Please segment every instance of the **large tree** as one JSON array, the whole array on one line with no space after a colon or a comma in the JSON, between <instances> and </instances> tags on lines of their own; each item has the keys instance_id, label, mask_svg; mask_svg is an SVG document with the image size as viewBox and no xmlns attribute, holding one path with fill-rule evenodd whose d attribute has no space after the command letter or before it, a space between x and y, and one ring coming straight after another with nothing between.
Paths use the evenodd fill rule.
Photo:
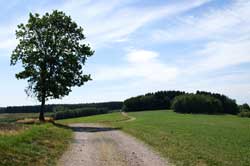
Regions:
<instances>
[{"instance_id":1,"label":"large tree","mask_svg":"<svg viewBox=\"0 0 250 166\"><path fill-rule=\"evenodd\" d=\"M83 73L83 69L86 59L94 53L88 44L84 44L85 37L83 33L83 29L76 24L76 22L72 21L71 17L60 11L55 10L51 13L47 13L41 17L39 14L29 14L28 24L22 24L18 25L18 29L16 31L16 37L19 41L19 42L12 54L11 59L11 65L15 65L19 60L22 64L24 70L16 74L16 79L27 79L28 85L26 93L35 97L41 102L41 106L39 119L44 122L45 100L52 99L61 98L71 92L71 87L76 86L80 86L84 84L84 82L91 80L90 75L86 75Z\"/></svg>"}]
</instances>

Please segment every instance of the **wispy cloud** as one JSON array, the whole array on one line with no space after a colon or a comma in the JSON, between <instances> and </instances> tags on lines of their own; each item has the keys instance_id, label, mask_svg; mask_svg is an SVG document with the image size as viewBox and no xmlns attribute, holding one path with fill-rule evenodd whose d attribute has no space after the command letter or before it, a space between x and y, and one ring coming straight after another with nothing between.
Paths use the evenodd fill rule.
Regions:
<instances>
[{"instance_id":1,"label":"wispy cloud","mask_svg":"<svg viewBox=\"0 0 250 166\"><path fill-rule=\"evenodd\" d=\"M103 1L97 1L94 3L86 3L82 2L82 4L75 1L71 1L70 4L66 3L63 8L71 15L79 21L82 25L86 25L86 30L88 37L92 44L98 47L111 43L124 41L124 39L128 39L128 35L129 35L145 25L157 20L175 15L177 15L189 10L200 6L210 1L211 0L202 0L180 1L171 5L167 4L162 6L155 6L137 7L133 6L133 1L130 1L112 0L107 3Z\"/></svg>"},{"instance_id":2,"label":"wispy cloud","mask_svg":"<svg viewBox=\"0 0 250 166\"><path fill-rule=\"evenodd\" d=\"M170 80L175 79L178 74L178 72L177 68L171 66L163 63L159 60L159 55L157 52L145 50L130 50L126 56L124 65L114 66L106 66L101 67L101 69L96 71L96 72L93 76L95 80L101 80L103 81L108 80L129 79L140 79L145 81L156 82L165 82Z\"/></svg>"},{"instance_id":3,"label":"wispy cloud","mask_svg":"<svg viewBox=\"0 0 250 166\"><path fill-rule=\"evenodd\" d=\"M198 72L210 72L223 69L232 66L250 62L250 1L244 0L237 0L232 3L218 9L211 9L207 12L202 13L198 15L191 14L181 17L177 20L177 24L173 27L171 27L154 31L152 35L153 39L157 42L172 43L184 42L189 43L198 43L200 46L192 50L193 51L188 53L196 57L189 57L193 60L186 60L189 64L189 70L179 69L186 73L190 73L194 74Z\"/></svg>"},{"instance_id":4,"label":"wispy cloud","mask_svg":"<svg viewBox=\"0 0 250 166\"><path fill-rule=\"evenodd\" d=\"M209 1L210 0L200 0L182 1L170 5L168 4L161 6L155 6L137 7L133 6L134 1L130 0L125 2L121 0L111 0L107 3L106 1L91 1L87 0L85 1L66 1L62 4L47 6L43 8L34 4L31 12L37 12L43 14L46 12L51 12L52 9L62 10L73 17L77 21L79 25L83 26L87 35L87 39L95 48L108 45L109 43L122 42L128 40L128 36L142 27L153 21L168 17L173 15L177 15L181 13L189 10L199 6ZM1 27L4 29L9 29L6 31L1 31L6 34L0 32L1 42L0 40L1 49L13 49L13 47L16 43L14 41L14 34L15 26L11 26L9 30L10 24L5 25L2 23ZM16 21L11 24L18 25L22 19L22 21L27 19L28 13L24 13L20 16L17 16Z\"/></svg>"},{"instance_id":5,"label":"wispy cloud","mask_svg":"<svg viewBox=\"0 0 250 166\"><path fill-rule=\"evenodd\" d=\"M0 51L8 51L8 52L12 50L12 49L16 47L14 46L18 43L17 42L15 38L15 29L16 25L12 24L8 24L6 25L0 24L0 49L1 49ZM0 55L1 57L1 53Z\"/></svg>"},{"instance_id":6,"label":"wispy cloud","mask_svg":"<svg viewBox=\"0 0 250 166\"><path fill-rule=\"evenodd\" d=\"M244 0L239 0L224 8L213 9L198 15L188 15L181 17L176 21L176 25L173 27L162 29L155 30L152 35L153 39L157 41L164 42L179 42L208 39L209 40L214 40L236 37L240 35L245 35L250 32L250 19L249 21L250 13L250 1Z\"/></svg>"},{"instance_id":7,"label":"wispy cloud","mask_svg":"<svg viewBox=\"0 0 250 166\"><path fill-rule=\"evenodd\" d=\"M199 69L199 72L203 72L212 71L225 68L231 66L238 65L244 63L250 63L250 40L238 40L234 41L225 41L209 42L203 49L196 53L200 55L200 59L194 64L193 68Z\"/></svg>"}]
</instances>

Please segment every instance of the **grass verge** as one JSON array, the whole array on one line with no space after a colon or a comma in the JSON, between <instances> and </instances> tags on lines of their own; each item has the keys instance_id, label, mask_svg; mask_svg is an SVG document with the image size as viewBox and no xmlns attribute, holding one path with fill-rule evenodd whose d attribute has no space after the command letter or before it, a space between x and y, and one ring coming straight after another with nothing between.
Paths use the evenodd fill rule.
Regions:
<instances>
[{"instance_id":1,"label":"grass verge","mask_svg":"<svg viewBox=\"0 0 250 166\"><path fill-rule=\"evenodd\" d=\"M72 131L68 129L57 127L51 124L37 124L35 125L26 125L26 129L14 135L4 134L0 134L0 165L3 166L49 166L56 165L57 160L61 155L66 148L70 141L72 136Z\"/></svg>"},{"instance_id":2,"label":"grass verge","mask_svg":"<svg viewBox=\"0 0 250 166\"><path fill-rule=\"evenodd\" d=\"M21 119L30 118L37 118L39 117L39 113L1 113L0 116L0 123L9 123L14 122ZM49 113L45 113L45 114L46 117L50 117L54 114L50 112Z\"/></svg>"}]
</instances>

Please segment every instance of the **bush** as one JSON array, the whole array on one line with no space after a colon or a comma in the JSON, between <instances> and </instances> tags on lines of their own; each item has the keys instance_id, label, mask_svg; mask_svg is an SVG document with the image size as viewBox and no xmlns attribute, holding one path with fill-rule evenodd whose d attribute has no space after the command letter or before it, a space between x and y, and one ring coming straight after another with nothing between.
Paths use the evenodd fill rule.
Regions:
<instances>
[{"instance_id":1,"label":"bush","mask_svg":"<svg viewBox=\"0 0 250 166\"><path fill-rule=\"evenodd\" d=\"M240 113L238 115L241 117L246 117L250 118L250 111L247 109L242 109Z\"/></svg>"},{"instance_id":2,"label":"bush","mask_svg":"<svg viewBox=\"0 0 250 166\"><path fill-rule=\"evenodd\" d=\"M250 118L250 108L248 104L246 102L245 104L239 105L239 114L237 114L241 117L246 117Z\"/></svg>"},{"instance_id":3,"label":"bush","mask_svg":"<svg viewBox=\"0 0 250 166\"><path fill-rule=\"evenodd\" d=\"M135 97L130 98L124 101L123 106L123 111L129 112L134 111L154 110L157 109L170 109L171 103L175 96L181 95L185 93L184 92L178 91L161 91L154 93L150 93L143 95Z\"/></svg>"},{"instance_id":4,"label":"bush","mask_svg":"<svg viewBox=\"0 0 250 166\"><path fill-rule=\"evenodd\" d=\"M184 94L186 95L182 95L175 98L172 104L172 108L175 112L184 113L197 113L214 114L223 113L223 109L222 104L219 100L213 97L207 95L195 94Z\"/></svg>"},{"instance_id":5,"label":"bush","mask_svg":"<svg viewBox=\"0 0 250 166\"><path fill-rule=\"evenodd\" d=\"M239 112L246 111L250 111L250 108L248 104L246 102L245 104L239 105Z\"/></svg>"},{"instance_id":6,"label":"bush","mask_svg":"<svg viewBox=\"0 0 250 166\"><path fill-rule=\"evenodd\" d=\"M59 119L63 119L79 117L86 116L101 114L108 113L108 109L104 108L92 108L94 107L88 108L82 108L74 109L70 109L63 107L59 107L59 109L58 107L56 111L55 109L54 118L54 119L58 120Z\"/></svg>"},{"instance_id":7,"label":"bush","mask_svg":"<svg viewBox=\"0 0 250 166\"><path fill-rule=\"evenodd\" d=\"M93 103L77 104L64 104L60 106L62 106L70 109L83 108L91 108L89 107L94 108L92 107L97 108L106 108L110 110L117 110L122 108L123 102L103 102L99 103Z\"/></svg>"}]
</instances>

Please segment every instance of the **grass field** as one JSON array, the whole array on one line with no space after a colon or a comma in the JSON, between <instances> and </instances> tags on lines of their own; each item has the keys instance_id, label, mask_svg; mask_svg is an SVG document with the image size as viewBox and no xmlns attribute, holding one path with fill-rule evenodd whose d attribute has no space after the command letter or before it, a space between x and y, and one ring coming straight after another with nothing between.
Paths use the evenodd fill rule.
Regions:
<instances>
[{"instance_id":1,"label":"grass field","mask_svg":"<svg viewBox=\"0 0 250 166\"><path fill-rule=\"evenodd\" d=\"M71 119L59 121L60 123L99 122L105 122L114 127L121 127L123 131L124 131L142 140L153 147L172 162L177 165L230 165L234 166L239 165L250 165L250 118L240 118L236 116L228 115L202 115L182 114L178 114L171 111L148 111L146 112L138 112L128 113L137 119L133 121L121 121L124 117L119 113L108 114L104 115L92 116L83 118Z\"/></svg>"},{"instance_id":2,"label":"grass field","mask_svg":"<svg viewBox=\"0 0 250 166\"><path fill-rule=\"evenodd\" d=\"M0 133L0 165L3 166L49 166L56 165L57 160L65 150L70 141L72 136L72 130L57 127L51 124L22 125L10 124L4 123L6 124L1 124Z\"/></svg>"},{"instance_id":3,"label":"grass field","mask_svg":"<svg viewBox=\"0 0 250 166\"><path fill-rule=\"evenodd\" d=\"M39 114L40 113L1 113L0 116L0 123L5 122L15 122L17 120L27 118L38 118ZM53 114L51 113L46 113L45 116L50 116Z\"/></svg>"},{"instance_id":4,"label":"grass field","mask_svg":"<svg viewBox=\"0 0 250 166\"><path fill-rule=\"evenodd\" d=\"M123 121L128 120L128 118L124 116L121 115L121 113L109 113L111 114L106 114L98 115L83 117L68 119L63 120L59 120L56 122L65 124L76 123L83 123L81 122L88 123L112 123L112 124L116 122L120 122Z\"/></svg>"}]
</instances>

